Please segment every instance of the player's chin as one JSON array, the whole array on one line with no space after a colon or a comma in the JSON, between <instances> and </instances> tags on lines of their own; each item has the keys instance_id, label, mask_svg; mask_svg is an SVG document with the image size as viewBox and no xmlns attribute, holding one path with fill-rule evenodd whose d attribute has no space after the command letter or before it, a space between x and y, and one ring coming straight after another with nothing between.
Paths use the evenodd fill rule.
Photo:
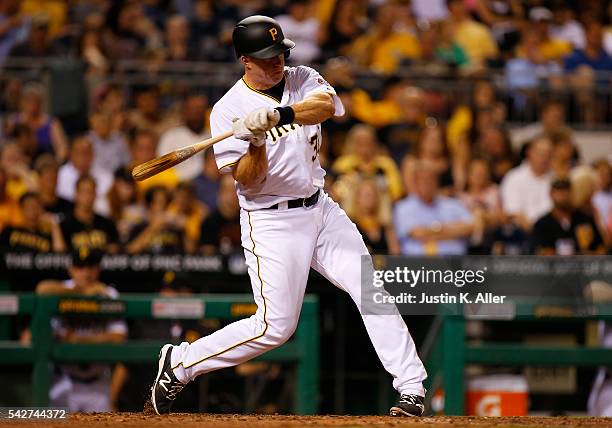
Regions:
<instances>
[{"instance_id":1,"label":"player's chin","mask_svg":"<svg viewBox=\"0 0 612 428\"><path fill-rule=\"evenodd\" d=\"M270 78L276 82L280 81L281 77L282 78L284 71L281 67L280 69L276 69L272 70L269 74Z\"/></svg>"}]
</instances>

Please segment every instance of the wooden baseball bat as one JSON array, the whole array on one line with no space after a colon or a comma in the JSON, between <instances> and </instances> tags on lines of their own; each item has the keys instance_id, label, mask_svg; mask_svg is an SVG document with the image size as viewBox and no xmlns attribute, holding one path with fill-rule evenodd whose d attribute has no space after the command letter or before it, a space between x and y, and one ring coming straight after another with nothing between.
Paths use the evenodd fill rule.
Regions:
<instances>
[{"instance_id":1,"label":"wooden baseball bat","mask_svg":"<svg viewBox=\"0 0 612 428\"><path fill-rule=\"evenodd\" d=\"M141 164L133 168L132 173L133 178L137 181L141 181L151 177L180 163L190 158L196 154L217 143L233 135L233 131L228 131L219 135L182 148L166 154L162 156Z\"/></svg>"}]
</instances>

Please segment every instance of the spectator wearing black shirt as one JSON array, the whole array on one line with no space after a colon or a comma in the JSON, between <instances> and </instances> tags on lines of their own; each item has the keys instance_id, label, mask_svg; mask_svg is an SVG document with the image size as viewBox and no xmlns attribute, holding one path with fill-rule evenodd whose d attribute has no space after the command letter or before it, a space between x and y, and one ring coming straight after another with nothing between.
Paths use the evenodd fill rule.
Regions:
<instances>
[{"instance_id":1,"label":"spectator wearing black shirt","mask_svg":"<svg viewBox=\"0 0 612 428\"><path fill-rule=\"evenodd\" d=\"M542 217L535 223L532 233L532 249L535 254L544 255L571 255L602 254L606 251L601 236L593 218L573 207L571 183L566 179L557 179L552 183L550 193L554 208L547 214Z\"/></svg>"},{"instance_id":2,"label":"spectator wearing black shirt","mask_svg":"<svg viewBox=\"0 0 612 428\"><path fill-rule=\"evenodd\" d=\"M217 209L210 214L202 224L200 236L200 246L201 252L207 255L236 253L241 247L240 216L240 209L235 191L234 182L233 178L229 175L221 176Z\"/></svg>"},{"instance_id":3,"label":"spectator wearing black shirt","mask_svg":"<svg viewBox=\"0 0 612 428\"><path fill-rule=\"evenodd\" d=\"M149 214L149 219L135 226L131 232L126 249L128 253L132 254L144 252L159 254L165 254L182 253L185 249L184 222L180 221L177 216L167 211L170 201L169 191L164 187L158 186L148 190L145 195L145 200Z\"/></svg>"},{"instance_id":4,"label":"spectator wearing black shirt","mask_svg":"<svg viewBox=\"0 0 612 428\"><path fill-rule=\"evenodd\" d=\"M96 196L96 183L92 177L85 175L77 179L74 205L74 209L71 216L62 222L61 226L63 235L67 245L71 248L81 248L83 247L111 253L115 253L119 251L119 240L117 230L113 222L104 217L95 214L93 207Z\"/></svg>"},{"instance_id":5,"label":"spectator wearing black shirt","mask_svg":"<svg viewBox=\"0 0 612 428\"><path fill-rule=\"evenodd\" d=\"M0 247L4 251L45 253L50 252L63 252L66 248L62 234L56 216L44 212L40 198L38 194L32 192L28 192L21 196L19 203L23 216L23 225L14 227L10 226L5 228L0 235Z\"/></svg>"},{"instance_id":6,"label":"spectator wearing black shirt","mask_svg":"<svg viewBox=\"0 0 612 428\"><path fill-rule=\"evenodd\" d=\"M41 202L45 211L55 214L58 218L61 221L70 216L74 208L74 204L65 199L58 196L56 192L59 167L54 157L50 154L44 154L39 157L35 164L35 168L38 178L38 191Z\"/></svg>"}]
</instances>

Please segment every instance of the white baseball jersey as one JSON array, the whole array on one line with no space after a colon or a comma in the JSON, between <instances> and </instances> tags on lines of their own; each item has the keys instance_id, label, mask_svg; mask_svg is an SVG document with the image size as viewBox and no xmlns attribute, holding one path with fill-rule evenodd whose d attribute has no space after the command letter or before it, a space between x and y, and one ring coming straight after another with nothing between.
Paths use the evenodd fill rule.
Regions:
<instances>
[{"instance_id":1,"label":"white baseball jersey","mask_svg":"<svg viewBox=\"0 0 612 428\"><path fill-rule=\"evenodd\" d=\"M266 146L268 161L268 174L265 180L259 185L246 188L237 183L237 189L240 206L247 210L266 208L283 201L311 196L319 188L323 188L325 171L321 168L318 157L321 141L321 124L304 126L293 124L275 127L266 133ZM262 107L275 107L292 105L317 92L325 92L333 95L335 106L335 115L341 116L345 113L342 104L332 87L323 79L317 71L305 66L285 67L285 86L282 99L278 100L264 93L249 87L242 78L213 106L210 118L212 137L232 129L232 119L242 118L255 109ZM213 146L219 171L227 173L249 149L249 142L231 137Z\"/></svg>"}]
</instances>

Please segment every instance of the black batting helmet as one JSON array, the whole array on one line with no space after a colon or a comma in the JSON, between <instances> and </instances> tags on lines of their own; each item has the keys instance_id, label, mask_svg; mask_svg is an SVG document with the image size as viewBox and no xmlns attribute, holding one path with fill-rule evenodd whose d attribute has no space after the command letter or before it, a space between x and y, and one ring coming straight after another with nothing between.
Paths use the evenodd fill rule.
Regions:
<instances>
[{"instance_id":1,"label":"black batting helmet","mask_svg":"<svg viewBox=\"0 0 612 428\"><path fill-rule=\"evenodd\" d=\"M234 29L232 37L235 51L238 58L243 55L264 59L272 58L284 52L287 57L289 50L295 46L294 42L284 37L282 30L278 22L270 17L259 15L255 15L246 18L237 23Z\"/></svg>"}]
</instances>

